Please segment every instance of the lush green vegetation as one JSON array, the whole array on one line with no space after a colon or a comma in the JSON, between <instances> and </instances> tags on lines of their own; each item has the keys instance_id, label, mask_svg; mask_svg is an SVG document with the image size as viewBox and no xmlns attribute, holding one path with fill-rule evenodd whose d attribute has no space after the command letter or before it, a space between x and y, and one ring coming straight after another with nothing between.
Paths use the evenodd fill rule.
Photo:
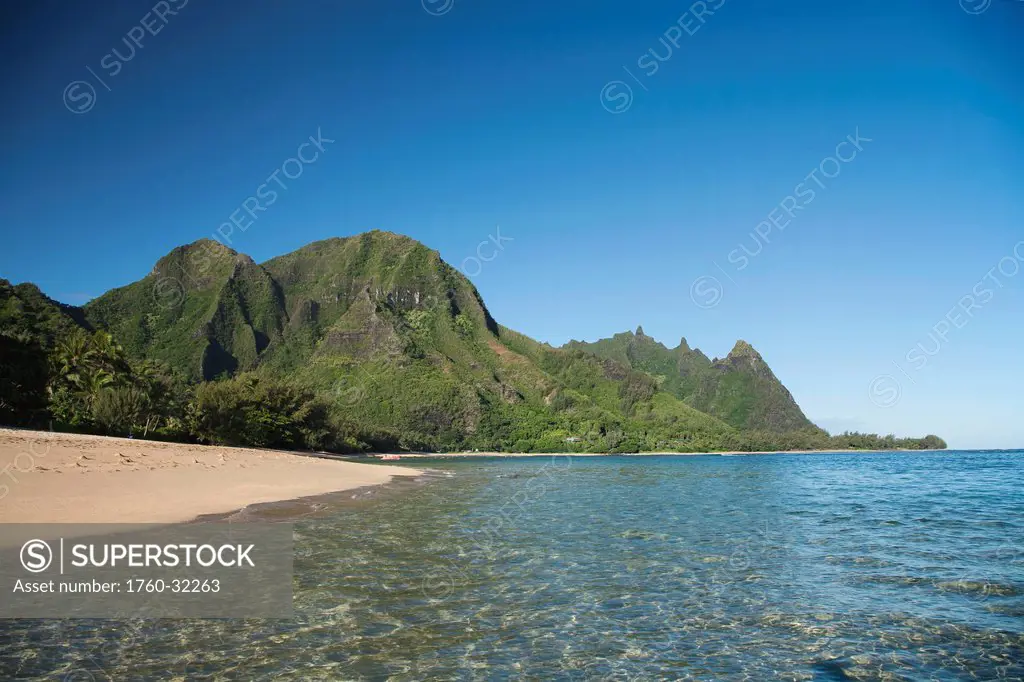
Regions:
<instances>
[{"instance_id":1,"label":"lush green vegetation","mask_svg":"<svg viewBox=\"0 0 1024 682\"><path fill-rule=\"evenodd\" d=\"M40 314L41 301L24 300L0 279L0 294L7 293L0 331L0 421L7 424L50 427L80 432L237 445L313 449L332 443L326 404L317 400L311 391L274 378L246 375L192 386L162 362L130 358L109 333L53 321L63 312L51 302L50 315Z\"/></svg>"},{"instance_id":2,"label":"lush green vegetation","mask_svg":"<svg viewBox=\"0 0 1024 682\"><path fill-rule=\"evenodd\" d=\"M398 235L375 232L318 242L261 265L209 239L173 250L142 281L111 291L79 310L53 302L31 285L12 286L0 279L0 421L97 433L265 447L356 451L402 449L438 451L597 452L905 448L945 447L939 438L901 439L860 434L829 435L809 422L757 353L742 341L726 359L712 361L684 343L672 351L639 332L556 350L496 324L472 284L423 245Z\"/></svg>"},{"instance_id":3,"label":"lush green vegetation","mask_svg":"<svg viewBox=\"0 0 1024 682\"><path fill-rule=\"evenodd\" d=\"M188 405L188 421L191 433L201 441L222 444L292 449L318 449L331 444L332 430L329 423L327 404L317 399L311 390L286 382L274 380L252 374L244 374L235 378L201 384L196 390L194 400Z\"/></svg>"},{"instance_id":4,"label":"lush green vegetation","mask_svg":"<svg viewBox=\"0 0 1024 682\"><path fill-rule=\"evenodd\" d=\"M739 341L727 357L712 361L698 349L691 349L684 338L675 349L670 349L645 334L639 327L635 333L625 332L591 343L573 341L566 345L567 349L579 350L637 369L657 378L660 388L703 412L713 415L742 431L766 431L781 433L818 429L805 416L789 392L782 384L754 348L744 341Z\"/></svg>"},{"instance_id":5,"label":"lush green vegetation","mask_svg":"<svg viewBox=\"0 0 1024 682\"><path fill-rule=\"evenodd\" d=\"M180 416L186 390L166 366L149 360L129 360L122 349L108 332L75 330L58 339L49 358L51 371L47 387L49 417L58 423L74 429L116 435L128 435L177 437L183 434Z\"/></svg>"},{"instance_id":6,"label":"lush green vegetation","mask_svg":"<svg viewBox=\"0 0 1024 682\"><path fill-rule=\"evenodd\" d=\"M37 340L26 334L0 331L0 396L0 423L31 423L35 417L45 413L47 405L46 387L49 375L49 369L46 352Z\"/></svg>"}]
</instances>

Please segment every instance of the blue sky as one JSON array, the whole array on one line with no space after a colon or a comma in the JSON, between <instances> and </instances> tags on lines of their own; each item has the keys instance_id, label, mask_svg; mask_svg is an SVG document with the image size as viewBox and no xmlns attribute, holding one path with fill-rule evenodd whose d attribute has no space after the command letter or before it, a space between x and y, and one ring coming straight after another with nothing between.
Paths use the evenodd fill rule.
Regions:
<instances>
[{"instance_id":1,"label":"blue sky","mask_svg":"<svg viewBox=\"0 0 1024 682\"><path fill-rule=\"evenodd\" d=\"M33 282L58 300L76 303L140 278L172 247L214 234L317 130L327 141L315 161L284 168L296 176L230 245L260 261L320 239L378 228L408 234L467 270L499 322L551 343L598 338L642 324L646 332L672 346L682 337L712 356L724 356L739 337L758 348L810 417L829 429L943 435L955 447L1024 447L1024 367L1019 352L1024 315L1024 244L1024 158L1024 3L1013 0L764 1L551 3L532 0L314 1L239 4L178 0L69 5L46 0L29 13L4 9L5 140L0 182L0 277ZM468 261L500 226L503 249L487 262ZM836 149L849 136L870 140Z\"/></svg>"}]
</instances>

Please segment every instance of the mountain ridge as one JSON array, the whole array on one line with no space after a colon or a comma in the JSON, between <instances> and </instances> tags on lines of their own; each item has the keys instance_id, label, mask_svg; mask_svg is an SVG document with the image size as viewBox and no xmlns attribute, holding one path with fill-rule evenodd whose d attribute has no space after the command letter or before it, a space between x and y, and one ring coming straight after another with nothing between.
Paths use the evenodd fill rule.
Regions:
<instances>
[{"instance_id":1,"label":"mountain ridge","mask_svg":"<svg viewBox=\"0 0 1024 682\"><path fill-rule=\"evenodd\" d=\"M108 291L80 308L63 306L60 319L75 319L84 331L100 330L115 339L131 362L155 362L167 366L199 395L209 386L238 386L236 393L257 382L288 381L315 396L334 422L331 427L343 449L390 448L556 451L571 449L602 451L747 449L821 444L828 434L810 423L754 347L740 340L725 358L712 360L683 339L671 350L638 329L590 344L573 341L558 349L497 324L474 284L427 246L404 235L376 230L355 235L320 240L260 263L214 240L203 239L171 249L141 280ZM63 328L41 333L52 337L69 333Z\"/></svg>"},{"instance_id":2,"label":"mountain ridge","mask_svg":"<svg viewBox=\"0 0 1024 682\"><path fill-rule=\"evenodd\" d=\"M571 341L562 347L577 349L605 358L619 361L658 377L664 390L703 412L713 415L741 430L765 430L779 433L803 430L821 431L804 414L790 393L774 374L759 352L745 340L738 340L724 358L709 359L698 347L691 349L684 336L677 347L670 348L644 333L640 325L635 332L623 332L592 342Z\"/></svg>"}]
</instances>

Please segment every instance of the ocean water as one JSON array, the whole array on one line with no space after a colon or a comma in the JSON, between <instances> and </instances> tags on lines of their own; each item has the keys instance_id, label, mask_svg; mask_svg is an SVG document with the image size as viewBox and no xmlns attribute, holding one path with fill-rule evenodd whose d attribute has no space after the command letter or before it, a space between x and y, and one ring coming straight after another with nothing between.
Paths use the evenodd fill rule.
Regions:
<instances>
[{"instance_id":1,"label":"ocean water","mask_svg":"<svg viewBox=\"0 0 1024 682\"><path fill-rule=\"evenodd\" d=\"M355 506L338 506L296 523L295 598L299 615L291 621L0 621L0 677L69 680L199 679L210 680L1024 680L1024 452L950 452L739 456L486 459L415 461L438 472L430 483L396 493L380 492Z\"/></svg>"}]
</instances>

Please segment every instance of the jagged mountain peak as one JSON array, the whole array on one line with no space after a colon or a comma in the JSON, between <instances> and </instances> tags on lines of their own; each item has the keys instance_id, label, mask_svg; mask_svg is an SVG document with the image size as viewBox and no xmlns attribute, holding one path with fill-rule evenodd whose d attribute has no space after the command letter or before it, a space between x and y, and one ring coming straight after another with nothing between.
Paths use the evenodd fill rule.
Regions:
<instances>
[{"instance_id":1,"label":"jagged mountain peak","mask_svg":"<svg viewBox=\"0 0 1024 682\"><path fill-rule=\"evenodd\" d=\"M164 290L172 288L184 291L195 291L214 285L235 274L239 267L256 265L253 259L213 239L204 238L173 249L155 263L149 275L155 279L154 285Z\"/></svg>"},{"instance_id":2,"label":"jagged mountain peak","mask_svg":"<svg viewBox=\"0 0 1024 682\"><path fill-rule=\"evenodd\" d=\"M173 262L188 258L232 258L240 254L237 251L216 240L208 238L203 238L174 248L157 261L155 269L163 263Z\"/></svg>"},{"instance_id":3,"label":"jagged mountain peak","mask_svg":"<svg viewBox=\"0 0 1024 682\"><path fill-rule=\"evenodd\" d=\"M804 415L788 391L774 375L759 353L747 341L739 340L727 357L713 362L698 349L691 349L684 337L677 348L669 350L650 337L626 332L592 343L573 343L573 347L645 372L659 378L662 388L699 409L722 419L737 428L781 432L814 427Z\"/></svg>"},{"instance_id":4,"label":"jagged mountain peak","mask_svg":"<svg viewBox=\"0 0 1024 682\"><path fill-rule=\"evenodd\" d=\"M751 359L759 362L763 362L763 358L753 346L743 339L737 341L732 349L726 358L741 359Z\"/></svg>"}]
</instances>

